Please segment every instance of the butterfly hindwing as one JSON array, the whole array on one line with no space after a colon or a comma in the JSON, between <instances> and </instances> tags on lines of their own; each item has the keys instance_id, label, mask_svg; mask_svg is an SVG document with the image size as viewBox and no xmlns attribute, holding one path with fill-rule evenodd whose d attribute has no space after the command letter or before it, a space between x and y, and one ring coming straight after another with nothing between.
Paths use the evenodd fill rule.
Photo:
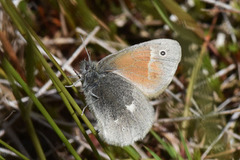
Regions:
<instances>
[{"instance_id":1,"label":"butterfly hindwing","mask_svg":"<svg viewBox=\"0 0 240 160\"><path fill-rule=\"evenodd\" d=\"M116 74L112 73L108 73L103 77L99 78L96 86L85 95L89 95L86 97L90 108L93 112L97 120L97 126L100 136L106 141L110 144L119 146L123 146L132 144L135 140L143 139L148 132L152 125L154 116L154 110L142 92L127 80Z\"/></svg>"}]
</instances>

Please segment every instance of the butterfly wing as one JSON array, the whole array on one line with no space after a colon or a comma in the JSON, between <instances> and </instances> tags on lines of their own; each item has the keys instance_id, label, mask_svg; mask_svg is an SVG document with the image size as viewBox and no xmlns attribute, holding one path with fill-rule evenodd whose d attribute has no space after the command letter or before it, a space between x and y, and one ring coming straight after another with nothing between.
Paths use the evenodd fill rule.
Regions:
<instances>
[{"instance_id":1,"label":"butterfly wing","mask_svg":"<svg viewBox=\"0 0 240 160\"><path fill-rule=\"evenodd\" d=\"M138 140L143 139L150 129L152 125L154 116L154 110L142 92L127 80L116 74L112 73L108 73L98 79L98 83L92 89L85 93L87 102L91 111L93 112L97 120L97 126L99 133L100 137L109 144L120 146L124 146L129 145Z\"/></svg>"},{"instance_id":2,"label":"butterfly wing","mask_svg":"<svg viewBox=\"0 0 240 160\"><path fill-rule=\"evenodd\" d=\"M157 96L164 91L171 81L174 75L181 58L181 48L178 42L174 40L166 39L159 39L153 40L135 45L122 50L115 54L108 56L101 60L98 64L98 69L101 71L109 71L119 75L129 80L136 86L147 96L151 98Z\"/></svg>"}]
</instances>

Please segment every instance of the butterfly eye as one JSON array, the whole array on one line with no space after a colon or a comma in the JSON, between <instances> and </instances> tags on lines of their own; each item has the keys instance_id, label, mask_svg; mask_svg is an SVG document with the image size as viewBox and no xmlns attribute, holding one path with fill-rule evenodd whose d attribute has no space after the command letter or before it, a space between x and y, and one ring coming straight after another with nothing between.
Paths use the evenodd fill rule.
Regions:
<instances>
[{"instance_id":1,"label":"butterfly eye","mask_svg":"<svg viewBox=\"0 0 240 160\"><path fill-rule=\"evenodd\" d=\"M167 53L163 50L159 51L159 53L160 56L165 56L166 54Z\"/></svg>"}]
</instances>

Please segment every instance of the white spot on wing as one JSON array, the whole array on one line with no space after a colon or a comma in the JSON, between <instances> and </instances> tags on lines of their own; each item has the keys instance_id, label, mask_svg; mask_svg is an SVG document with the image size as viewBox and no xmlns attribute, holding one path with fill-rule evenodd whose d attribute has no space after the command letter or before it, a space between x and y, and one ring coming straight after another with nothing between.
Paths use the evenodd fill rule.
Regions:
<instances>
[{"instance_id":1,"label":"white spot on wing","mask_svg":"<svg viewBox=\"0 0 240 160\"><path fill-rule=\"evenodd\" d=\"M157 59L158 58L156 54L155 56L156 51L157 53L156 48L152 47L150 47L151 52L150 53L150 61L148 63L148 80L151 80L152 78L150 73L153 71L152 64L154 63L154 59Z\"/></svg>"},{"instance_id":2,"label":"white spot on wing","mask_svg":"<svg viewBox=\"0 0 240 160\"><path fill-rule=\"evenodd\" d=\"M128 105L126 105L126 107L130 112L134 112L134 111L136 107L134 103L132 101L132 104Z\"/></svg>"}]
</instances>

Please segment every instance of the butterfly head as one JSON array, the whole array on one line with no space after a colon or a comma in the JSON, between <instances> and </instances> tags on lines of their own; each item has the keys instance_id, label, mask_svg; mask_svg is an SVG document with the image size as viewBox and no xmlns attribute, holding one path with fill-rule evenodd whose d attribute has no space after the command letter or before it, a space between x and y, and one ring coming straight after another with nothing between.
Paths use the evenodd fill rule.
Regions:
<instances>
[{"instance_id":1,"label":"butterfly head","mask_svg":"<svg viewBox=\"0 0 240 160\"><path fill-rule=\"evenodd\" d=\"M97 64L96 62L88 61L85 60L81 62L80 65L81 79L80 79L82 83L83 90L87 90L89 87L93 87L97 81L99 77L99 72L98 74L96 67L97 69L96 65L97 67L96 63Z\"/></svg>"}]
</instances>

